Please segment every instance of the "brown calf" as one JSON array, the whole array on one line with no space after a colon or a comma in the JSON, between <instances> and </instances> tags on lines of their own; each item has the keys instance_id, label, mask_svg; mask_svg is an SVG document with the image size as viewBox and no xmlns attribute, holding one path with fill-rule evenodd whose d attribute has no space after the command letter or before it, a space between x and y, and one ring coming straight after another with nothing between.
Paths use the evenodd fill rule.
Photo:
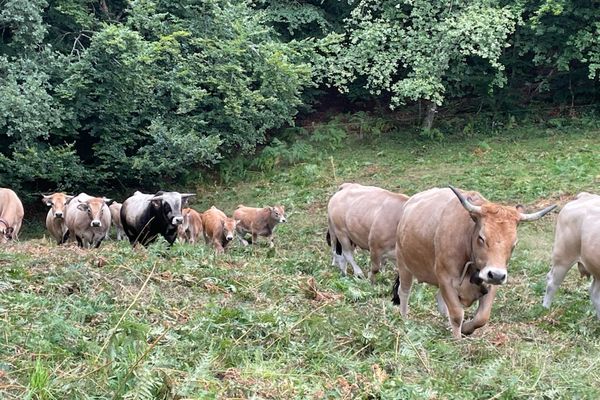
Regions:
<instances>
[{"instance_id":1,"label":"brown calf","mask_svg":"<svg viewBox=\"0 0 600 400\"><path fill-rule=\"evenodd\" d=\"M212 207L203 213L202 213L201 217L203 225L203 232L206 244L213 244L217 253L223 253L226 246L231 242L235 235L236 227L236 220L229 218L220 210L213 206Z\"/></svg>"},{"instance_id":2,"label":"brown calf","mask_svg":"<svg viewBox=\"0 0 600 400\"><path fill-rule=\"evenodd\" d=\"M256 243L258 236L264 236L268 238L270 247L274 247L273 240L273 231L278 223L286 222L285 211L284 207L280 205L261 208L246 207L240 204L234 212L233 217L238 223L236 229L240 240L245 247L250 243L243 238L246 233L250 233L252 237L252 243Z\"/></svg>"},{"instance_id":3,"label":"brown calf","mask_svg":"<svg viewBox=\"0 0 600 400\"><path fill-rule=\"evenodd\" d=\"M183 220L182 224L178 226L178 237L180 241L194 244L198 241L203 234L203 226L202 217L200 213L195 210L191 208L182 209Z\"/></svg>"}]
</instances>

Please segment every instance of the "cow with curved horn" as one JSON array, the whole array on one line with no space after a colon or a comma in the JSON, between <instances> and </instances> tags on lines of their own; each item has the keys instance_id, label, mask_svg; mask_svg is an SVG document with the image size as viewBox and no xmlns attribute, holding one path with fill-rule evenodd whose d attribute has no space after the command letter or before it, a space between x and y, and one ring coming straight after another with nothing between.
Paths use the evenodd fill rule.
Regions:
<instances>
[{"instance_id":1,"label":"cow with curved horn","mask_svg":"<svg viewBox=\"0 0 600 400\"><path fill-rule=\"evenodd\" d=\"M393 291L394 303L399 304L402 316L406 316L408 311L408 299L413 279L440 287L437 297L439 311L448 316L453 336L458 339L463 334L470 334L476 329L485 325L489 318L497 286L507 282L507 266L517 240L517 225L523 221L535 221L554 209L554 205L532 214L524 214L522 206L510 207L490 202L477 192L465 192L451 187L447 189L434 188L414 195L407 201L397 229L396 252L398 276ZM478 307L473 319L463 323L464 317L464 308L469 306L478 299Z\"/></svg>"},{"instance_id":2,"label":"cow with curved horn","mask_svg":"<svg viewBox=\"0 0 600 400\"><path fill-rule=\"evenodd\" d=\"M123 228L132 245L139 243L145 246L155 241L158 235L161 235L171 244L176 240L178 227L183 222L182 207L190 197L195 196L195 194L187 193L182 194L178 192L166 192L160 191L155 194L145 194L137 191L130 197L123 202L120 215Z\"/></svg>"}]
</instances>

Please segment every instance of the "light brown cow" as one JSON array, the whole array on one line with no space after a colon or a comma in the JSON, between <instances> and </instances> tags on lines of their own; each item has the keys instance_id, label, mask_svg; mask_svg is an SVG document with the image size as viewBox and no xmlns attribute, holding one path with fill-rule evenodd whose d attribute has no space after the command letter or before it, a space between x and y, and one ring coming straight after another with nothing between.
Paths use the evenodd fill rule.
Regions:
<instances>
[{"instance_id":1,"label":"light brown cow","mask_svg":"<svg viewBox=\"0 0 600 400\"><path fill-rule=\"evenodd\" d=\"M600 196L584 192L577 195L576 199L566 204L558 215L552 258L552 267L547 276L547 285L543 303L544 307L549 308L556 291L564 279L565 275L573 265L577 262L580 273L585 276L592 276L592 281L589 291L590 297L599 318L600 318L600 247L599 243L600 233Z\"/></svg>"},{"instance_id":2,"label":"light brown cow","mask_svg":"<svg viewBox=\"0 0 600 400\"><path fill-rule=\"evenodd\" d=\"M194 244L198 242L200 238L203 234L203 226L202 217L200 213L195 210L191 208L182 208L183 223L178 226L178 237L181 242L186 242Z\"/></svg>"},{"instance_id":3,"label":"light brown cow","mask_svg":"<svg viewBox=\"0 0 600 400\"><path fill-rule=\"evenodd\" d=\"M413 195L406 203L397 230L397 242L396 249L398 280L394 288L394 302L400 305L402 315L406 317L408 310L408 299L413 279L440 287L439 308L447 312L454 337L459 339L461 334L470 334L476 329L486 324L489 319L492 304L496 291L496 286L505 283L507 279L507 265L517 240L517 226L519 222L537 220L557 206L551 206L533 214L522 214L522 207L508 207L489 202L477 192L463 192L452 188L448 189L435 188ZM468 306L478 297L477 293L482 295L474 318L464 323L464 306ZM485 285L479 292L478 285Z\"/></svg>"},{"instance_id":4,"label":"light brown cow","mask_svg":"<svg viewBox=\"0 0 600 400\"><path fill-rule=\"evenodd\" d=\"M22 202L13 190L6 188L0 188L0 243L5 243L11 240L18 240L18 235L23 221L24 213Z\"/></svg>"},{"instance_id":5,"label":"light brown cow","mask_svg":"<svg viewBox=\"0 0 600 400\"><path fill-rule=\"evenodd\" d=\"M387 190L372 186L365 186L353 183L344 183L330 199L328 205L328 231L331 242L333 258L333 263L338 265L343 275L346 275L346 268L348 261L353 268L355 276L363 276L363 272L355 261L352 255L355 246L370 251L371 263L370 279L373 283L376 274L386 260L395 260L396 230L405 204L409 197L403 194L391 192Z\"/></svg>"},{"instance_id":6,"label":"light brown cow","mask_svg":"<svg viewBox=\"0 0 600 400\"><path fill-rule=\"evenodd\" d=\"M277 224L286 222L285 210L284 206L279 205L260 208L247 207L243 205L239 205L233 214L233 219L238 220L237 229L238 237L244 246L248 246L249 242L243 238L246 233L250 233L252 238L251 243L256 243L259 236L264 236L268 238L269 243L269 247L273 247L273 233Z\"/></svg>"},{"instance_id":7,"label":"light brown cow","mask_svg":"<svg viewBox=\"0 0 600 400\"><path fill-rule=\"evenodd\" d=\"M233 239L235 235L237 225L235 220L227 217L225 213L213 206L211 208L204 212L201 216L203 224L203 232L206 244L213 244L217 253L223 253L225 248Z\"/></svg>"},{"instance_id":8,"label":"light brown cow","mask_svg":"<svg viewBox=\"0 0 600 400\"><path fill-rule=\"evenodd\" d=\"M46 226L52 237L56 240L58 245L64 243L63 239L67 229L65 222L65 214L67 203L74 197L63 193L55 193L48 195L43 195L42 202L50 208L48 211L46 218Z\"/></svg>"},{"instance_id":9,"label":"light brown cow","mask_svg":"<svg viewBox=\"0 0 600 400\"><path fill-rule=\"evenodd\" d=\"M92 197L82 192L68 203L65 219L68 231L65 235L64 240L74 236L77 242L80 247L99 247L101 243L107 235L111 225L111 214L107 204L111 199Z\"/></svg>"},{"instance_id":10,"label":"light brown cow","mask_svg":"<svg viewBox=\"0 0 600 400\"><path fill-rule=\"evenodd\" d=\"M123 204L115 201L109 207L110 212L111 216L111 224L115 227L116 233L116 240L119 241L126 238L126 237L121 220L120 212Z\"/></svg>"}]
</instances>

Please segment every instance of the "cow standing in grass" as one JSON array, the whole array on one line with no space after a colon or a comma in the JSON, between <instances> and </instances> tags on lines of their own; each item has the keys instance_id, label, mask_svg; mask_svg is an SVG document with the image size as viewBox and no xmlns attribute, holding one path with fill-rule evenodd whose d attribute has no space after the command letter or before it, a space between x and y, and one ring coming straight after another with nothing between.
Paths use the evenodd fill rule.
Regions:
<instances>
[{"instance_id":1,"label":"cow standing in grass","mask_svg":"<svg viewBox=\"0 0 600 400\"><path fill-rule=\"evenodd\" d=\"M497 286L507 282L507 265L517 241L517 227L520 222L537 220L557 206L552 206L533 214L524 214L521 207L509 207L489 202L477 192L465 192L452 188L448 189L435 188L413 195L406 203L397 230L396 254L398 278L394 287L394 302L399 305L403 316L407 315L409 294L414 279L437 286L440 290L437 297L439 310L448 315L453 337L458 338L463 334L470 334L476 329L486 324L489 318ZM477 299L479 293L480 297L477 311L473 319L464 323L464 309Z\"/></svg>"},{"instance_id":2,"label":"cow standing in grass","mask_svg":"<svg viewBox=\"0 0 600 400\"><path fill-rule=\"evenodd\" d=\"M215 247L216 253L221 254L223 253L225 248L233 239L235 235L237 222L233 219L226 216L226 214L214 206L212 207L203 213L202 212L203 232L205 238L206 244L211 244Z\"/></svg>"},{"instance_id":3,"label":"cow standing in grass","mask_svg":"<svg viewBox=\"0 0 600 400\"><path fill-rule=\"evenodd\" d=\"M67 228L65 221L65 217L67 204L74 197L63 193L55 193L43 196L42 201L46 206L50 207L46 217L46 226L52 237L56 240L58 245L64 243L64 238Z\"/></svg>"},{"instance_id":4,"label":"cow standing in grass","mask_svg":"<svg viewBox=\"0 0 600 400\"><path fill-rule=\"evenodd\" d=\"M191 208L184 208L182 211L183 218L183 222L178 228L178 239L182 242L187 242L193 244L198 242L203 235L203 224L201 214L195 210Z\"/></svg>"},{"instance_id":5,"label":"cow standing in grass","mask_svg":"<svg viewBox=\"0 0 600 400\"><path fill-rule=\"evenodd\" d=\"M65 222L67 230L63 238L63 242L70 238L74 238L80 247L89 248L97 248L106 237L111 225L111 216L108 204L112 200L104 198L94 197L82 193L69 201L66 209Z\"/></svg>"},{"instance_id":6,"label":"cow standing in grass","mask_svg":"<svg viewBox=\"0 0 600 400\"><path fill-rule=\"evenodd\" d=\"M346 267L349 262L353 268L355 276L363 277L363 272L355 261L352 254L356 246L370 251L371 265L370 278L372 282L386 260L395 260L396 230L405 204L409 197L400 193L394 193L384 189L372 186L365 186L353 183L343 183L331 198L328 204L328 235L331 245L333 256L333 263L338 265L343 275L346 275Z\"/></svg>"},{"instance_id":7,"label":"cow standing in grass","mask_svg":"<svg viewBox=\"0 0 600 400\"><path fill-rule=\"evenodd\" d=\"M121 210L121 220L124 230L132 245L139 243L146 246L155 241L160 233L170 245L176 240L178 227L183 223L183 218L181 210L186 201L196 194L182 194L178 192L166 192L160 191L155 194L146 194L136 191L133 195L124 201Z\"/></svg>"},{"instance_id":8,"label":"cow standing in grass","mask_svg":"<svg viewBox=\"0 0 600 400\"><path fill-rule=\"evenodd\" d=\"M237 231L240 242L245 246L249 244L248 240L244 239L244 234L251 233L251 243L255 244L259 236L267 237L270 247L274 247L273 238L273 233L277 224L286 222L285 210L284 206L278 205L261 208L247 207L243 205L239 205L233 214L233 219L238 220Z\"/></svg>"},{"instance_id":9,"label":"cow standing in grass","mask_svg":"<svg viewBox=\"0 0 600 400\"><path fill-rule=\"evenodd\" d=\"M588 292L599 319L600 316L600 196L584 192L577 195L576 199L566 204L560 212L558 216L552 256L552 267L547 276L547 285L543 303L544 307L549 308L556 292L571 267L577 263L580 273L585 276L592 276L592 282Z\"/></svg>"},{"instance_id":10,"label":"cow standing in grass","mask_svg":"<svg viewBox=\"0 0 600 400\"><path fill-rule=\"evenodd\" d=\"M121 220L120 212L123 204L117 202L113 202L109 207L111 215L112 224L115 228L116 232L116 240L119 241L125 238L125 234Z\"/></svg>"},{"instance_id":11,"label":"cow standing in grass","mask_svg":"<svg viewBox=\"0 0 600 400\"><path fill-rule=\"evenodd\" d=\"M18 240L18 236L22 223L24 215L24 211L22 203L18 196L13 190L6 188L0 188L0 243L5 243L11 240Z\"/></svg>"}]
</instances>

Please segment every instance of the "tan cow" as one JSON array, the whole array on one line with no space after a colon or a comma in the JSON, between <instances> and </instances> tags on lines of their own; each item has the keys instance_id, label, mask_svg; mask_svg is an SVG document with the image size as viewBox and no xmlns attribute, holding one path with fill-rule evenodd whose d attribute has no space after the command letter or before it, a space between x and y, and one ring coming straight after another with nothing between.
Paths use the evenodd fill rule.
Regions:
<instances>
[{"instance_id":1,"label":"tan cow","mask_svg":"<svg viewBox=\"0 0 600 400\"><path fill-rule=\"evenodd\" d=\"M0 243L5 243L11 240L18 240L18 236L22 223L24 215L24 209L21 201L13 190L6 188L0 188Z\"/></svg>"},{"instance_id":2,"label":"tan cow","mask_svg":"<svg viewBox=\"0 0 600 400\"><path fill-rule=\"evenodd\" d=\"M535 221L556 207L552 206L533 214L522 214L522 207L509 207L489 202L477 192L464 192L452 188L448 189L435 188L413 195L406 203L397 230L396 258L399 277L394 289L394 302L400 305L402 315L406 317L408 310L408 300L413 278L439 287L438 305L441 311L447 311L454 338L460 338L461 334L469 334L488 322L497 286L507 281L507 266L517 240L517 227L520 221ZM464 306L469 306L477 297L478 292L481 296L474 319L464 323ZM485 285L480 291L477 285Z\"/></svg>"},{"instance_id":3,"label":"tan cow","mask_svg":"<svg viewBox=\"0 0 600 400\"><path fill-rule=\"evenodd\" d=\"M195 210L191 208L182 208L183 223L178 226L178 237L181 242L196 243L199 241L201 236L203 236L203 226L202 217L200 213Z\"/></svg>"},{"instance_id":4,"label":"tan cow","mask_svg":"<svg viewBox=\"0 0 600 400\"><path fill-rule=\"evenodd\" d=\"M55 193L48 195L43 195L42 201L46 206L50 207L46 217L46 226L52 237L56 240L58 245L64 243L63 239L67 229L65 222L65 214L67 203L74 197L63 193Z\"/></svg>"},{"instance_id":5,"label":"tan cow","mask_svg":"<svg viewBox=\"0 0 600 400\"><path fill-rule=\"evenodd\" d=\"M203 213L202 213L201 217L203 224L203 232L206 244L213 244L217 253L223 253L225 248L234 238L236 230L236 220L227 217L225 213L213 206L212 207Z\"/></svg>"},{"instance_id":6,"label":"tan cow","mask_svg":"<svg viewBox=\"0 0 600 400\"><path fill-rule=\"evenodd\" d=\"M65 219L68 231L65 235L64 240L74 237L80 247L99 247L101 243L107 235L111 225L111 215L110 210L107 204L111 200L104 198L92 197L82 192L68 203Z\"/></svg>"},{"instance_id":7,"label":"tan cow","mask_svg":"<svg viewBox=\"0 0 600 400\"><path fill-rule=\"evenodd\" d=\"M119 241L125 239L126 237L121 220L120 211L121 213L122 203L116 202L116 201L109 205L109 208L111 216L111 224L115 227L116 233L116 240Z\"/></svg>"},{"instance_id":8,"label":"tan cow","mask_svg":"<svg viewBox=\"0 0 600 400\"><path fill-rule=\"evenodd\" d=\"M260 208L247 207L243 205L239 205L233 214L233 219L238 220L237 229L238 237L244 246L248 246L249 242L243 238L246 233L250 233L252 238L251 243L256 243L259 236L264 236L268 238L269 243L269 247L273 247L273 233L277 224L286 222L285 210L284 206L279 205Z\"/></svg>"},{"instance_id":9,"label":"tan cow","mask_svg":"<svg viewBox=\"0 0 600 400\"><path fill-rule=\"evenodd\" d=\"M556 291L569 270L576 262L582 275L592 276L592 281L589 291L590 297L599 318L600 316L600 196L584 192L577 195L576 199L566 204L559 213L557 223L552 258L552 267L547 276L547 287L542 306L549 308L551 304Z\"/></svg>"},{"instance_id":10,"label":"tan cow","mask_svg":"<svg viewBox=\"0 0 600 400\"><path fill-rule=\"evenodd\" d=\"M331 242L333 258L333 263L338 265L343 275L346 275L346 268L348 261L353 268L355 276L363 276L363 272L355 261L352 254L355 246L370 251L371 265L370 278L373 283L376 274L386 260L395 260L396 230L405 204L409 197L403 194L391 192L387 190L372 186L365 186L353 183L343 183L331 198L328 204L328 231Z\"/></svg>"}]
</instances>

